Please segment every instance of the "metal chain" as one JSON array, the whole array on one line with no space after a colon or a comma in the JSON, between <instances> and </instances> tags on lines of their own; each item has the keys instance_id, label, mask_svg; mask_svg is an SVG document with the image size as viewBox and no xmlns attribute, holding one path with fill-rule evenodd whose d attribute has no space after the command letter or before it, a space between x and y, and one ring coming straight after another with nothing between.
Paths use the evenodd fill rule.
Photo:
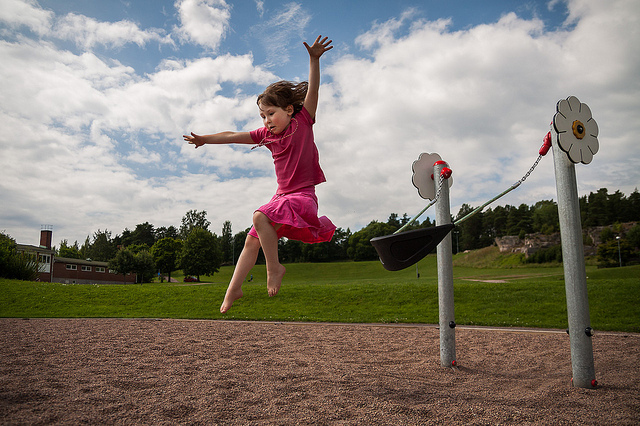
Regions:
<instances>
[{"instance_id":1,"label":"metal chain","mask_svg":"<svg viewBox=\"0 0 640 426\"><path fill-rule=\"evenodd\" d=\"M488 205L515 189L526 180L537 166L541 159L542 159L543 155L539 155L537 159L534 163L530 169L520 180L515 183L509 188L496 196L482 205L475 209L470 213L454 222L455 226L471 217L482 210Z\"/></svg>"},{"instance_id":2,"label":"metal chain","mask_svg":"<svg viewBox=\"0 0 640 426\"><path fill-rule=\"evenodd\" d=\"M518 181L518 185L524 182L534 170L543 157L543 155L539 155L537 159L532 166L528 172Z\"/></svg>"},{"instance_id":3,"label":"metal chain","mask_svg":"<svg viewBox=\"0 0 640 426\"><path fill-rule=\"evenodd\" d=\"M445 179L444 175L440 174L438 186L434 199L431 203L435 203L438 199L440 195L442 189L443 183Z\"/></svg>"}]
</instances>

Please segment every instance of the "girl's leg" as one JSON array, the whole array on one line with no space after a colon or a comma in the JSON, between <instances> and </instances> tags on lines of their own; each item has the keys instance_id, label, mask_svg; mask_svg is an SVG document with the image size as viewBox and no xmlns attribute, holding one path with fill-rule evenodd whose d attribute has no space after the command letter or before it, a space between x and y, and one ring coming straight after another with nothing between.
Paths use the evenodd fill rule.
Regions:
<instances>
[{"instance_id":1,"label":"girl's leg","mask_svg":"<svg viewBox=\"0 0 640 426\"><path fill-rule=\"evenodd\" d=\"M267 273L267 283L268 293L270 297L275 296L279 291L283 277L287 269L280 264L278 256L278 242L277 229L282 225L272 225L270 219L260 211L255 211L253 218L253 223L261 244L266 261Z\"/></svg>"},{"instance_id":2,"label":"girl's leg","mask_svg":"<svg viewBox=\"0 0 640 426\"><path fill-rule=\"evenodd\" d=\"M257 238L247 235L244 247L237 262L232 278L230 282L223 302L220 308L220 312L224 313L230 309L233 303L243 295L241 288L243 282L249 272L256 262L260 247L260 242Z\"/></svg>"}]
</instances>

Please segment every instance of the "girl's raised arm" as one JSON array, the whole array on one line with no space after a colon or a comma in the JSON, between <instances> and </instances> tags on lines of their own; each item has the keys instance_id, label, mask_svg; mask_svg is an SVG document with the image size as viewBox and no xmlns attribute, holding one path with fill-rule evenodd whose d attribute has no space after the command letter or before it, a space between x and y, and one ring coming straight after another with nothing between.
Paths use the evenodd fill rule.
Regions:
<instances>
[{"instance_id":1,"label":"girl's raised arm","mask_svg":"<svg viewBox=\"0 0 640 426\"><path fill-rule=\"evenodd\" d=\"M251 144L255 143L252 139L249 132L232 132L228 131L209 135L198 135L192 132L190 135L183 135L184 140L193 145L197 148L205 144L230 144L234 143L245 144Z\"/></svg>"},{"instance_id":2,"label":"girl's raised arm","mask_svg":"<svg viewBox=\"0 0 640 426\"><path fill-rule=\"evenodd\" d=\"M310 62L307 97L305 97L304 106L312 118L315 118L318 101L318 94L320 82L320 69L319 60L323 53L333 48L331 45L332 41L325 37L321 40L322 36L318 36L314 43L310 47L305 41L304 44L309 54Z\"/></svg>"}]
</instances>

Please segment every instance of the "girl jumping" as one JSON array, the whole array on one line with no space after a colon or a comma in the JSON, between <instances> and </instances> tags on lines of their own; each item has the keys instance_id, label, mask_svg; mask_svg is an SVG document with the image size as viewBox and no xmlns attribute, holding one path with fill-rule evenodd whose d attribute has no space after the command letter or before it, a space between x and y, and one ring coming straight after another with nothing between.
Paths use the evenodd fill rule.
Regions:
<instances>
[{"instance_id":1,"label":"girl jumping","mask_svg":"<svg viewBox=\"0 0 640 426\"><path fill-rule=\"evenodd\" d=\"M274 162L278 188L271 201L256 210L253 215L253 226L248 235L220 309L221 314L227 312L235 301L243 296L241 285L256 261L261 246L266 260L268 293L271 298L279 292L286 269L278 260L278 239L283 237L308 243L317 243L331 241L336 227L326 216L317 217L318 205L314 186L326 181L324 174L320 166L318 151L314 141L312 126L315 122L320 78L320 57L333 47L327 37L318 36L312 46L304 42L310 58L309 77L308 82L296 83L282 81L271 84L256 100L265 127L248 132L224 132L203 136L193 133L183 136L185 141L197 148L205 144L255 144L253 148L264 146L271 151Z\"/></svg>"}]
</instances>

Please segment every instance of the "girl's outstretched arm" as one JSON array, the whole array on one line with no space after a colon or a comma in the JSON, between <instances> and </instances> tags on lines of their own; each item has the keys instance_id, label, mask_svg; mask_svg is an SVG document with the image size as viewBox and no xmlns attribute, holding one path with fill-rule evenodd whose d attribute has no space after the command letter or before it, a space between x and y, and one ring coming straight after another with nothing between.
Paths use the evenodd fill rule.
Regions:
<instances>
[{"instance_id":1,"label":"girl's outstretched arm","mask_svg":"<svg viewBox=\"0 0 640 426\"><path fill-rule=\"evenodd\" d=\"M183 135L184 140L193 145L197 148L205 144L230 144L234 143L247 144L251 144L255 143L252 139L249 132L232 132L228 131L209 135L198 135L192 132L190 135Z\"/></svg>"},{"instance_id":2,"label":"girl's outstretched arm","mask_svg":"<svg viewBox=\"0 0 640 426\"><path fill-rule=\"evenodd\" d=\"M318 36L314 43L310 47L305 41L304 44L309 54L310 59L310 63L307 95L304 102L304 106L312 118L315 118L318 101L318 93L320 82L320 69L319 60L323 53L333 48L331 44L333 40L328 40L328 37L324 37L321 41L322 36Z\"/></svg>"}]
</instances>

